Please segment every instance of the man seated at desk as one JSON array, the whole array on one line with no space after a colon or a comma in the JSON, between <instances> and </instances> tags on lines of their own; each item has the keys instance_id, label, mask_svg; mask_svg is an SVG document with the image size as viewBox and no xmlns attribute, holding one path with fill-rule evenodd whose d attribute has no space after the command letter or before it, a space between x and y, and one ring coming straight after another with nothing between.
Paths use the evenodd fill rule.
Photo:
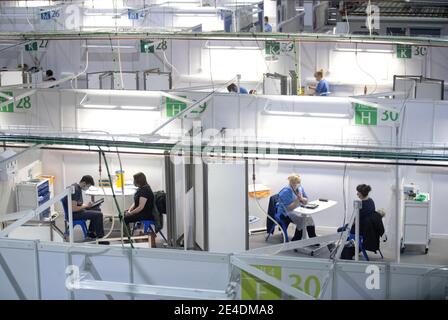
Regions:
<instances>
[{"instance_id":1,"label":"man seated at desk","mask_svg":"<svg viewBox=\"0 0 448 320\"><path fill-rule=\"evenodd\" d=\"M303 228L306 228L309 238L316 237L314 220L309 216L303 216L293 210L302 205L306 205L308 202L308 197L301 183L301 178L298 174L293 174L288 177L289 184L279 192L279 202L277 210L278 213L290 218L291 221L296 225L295 234L291 241L300 240L302 239Z\"/></svg>"},{"instance_id":2,"label":"man seated at desk","mask_svg":"<svg viewBox=\"0 0 448 320\"><path fill-rule=\"evenodd\" d=\"M89 187L94 185L94 181L93 177L89 175L84 175L81 179L79 183L71 184L74 188L74 193L72 196L72 204L73 220L90 220L89 227L89 231L88 236L91 238L100 238L104 237L103 218L103 214L98 206L92 208L92 202L85 204L83 200L82 191L87 191Z\"/></svg>"}]
</instances>

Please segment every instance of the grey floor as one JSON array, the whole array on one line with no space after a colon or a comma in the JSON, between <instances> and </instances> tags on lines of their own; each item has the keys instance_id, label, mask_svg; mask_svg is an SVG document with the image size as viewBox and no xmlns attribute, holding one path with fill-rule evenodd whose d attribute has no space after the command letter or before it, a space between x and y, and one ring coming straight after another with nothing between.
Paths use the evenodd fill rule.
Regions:
<instances>
[{"instance_id":1,"label":"grey floor","mask_svg":"<svg viewBox=\"0 0 448 320\"><path fill-rule=\"evenodd\" d=\"M440 265L448 265L448 239L433 238L429 245L429 252L425 255L423 246L407 246L405 251L401 256L401 262L415 264ZM253 249L282 243L282 237L280 232L276 230L270 237L268 241L265 241L265 232L253 234L249 236L249 248ZM390 243L382 247L383 259L379 255L372 252L368 252L369 259L372 261L394 261L394 253ZM292 249L288 251L284 251L278 254L286 256L314 258L310 256L302 253L294 252ZM74 238L75 242L83 242L82 230L78 227L74 231ZM317 257L326 259L331 255L328 249L322 249ZM115 220L115 230L110 237L120 237L118 220ZM159 234L156 238L156 247L160 248L164 247L164 241ZM148 239L136 240L139 247L149 247ZM64 230L64 220L60 216L56 221L56 225L62 230ZM110 230L111 222L105 218L104 228L106 233ZM294 229L291 225L287 232L290 236L294 234ZM318 231L318 235L324 235L323 233ZM363 260L362 255L359 260ZM135 235L138 235L138 230ZM118 244L121 242L115 242Z\"/></svg>"},{"instance_id":2,"label":"grey floor","mask_svg":"<svg viewBox=\"0 0 448 320\"><path fill-rule=\"evenodd\" d=\"M448 265L448 239L432 238L429 247L429 252L424 254L424 246L406 246L405 252L400 257L402 263L437 265ZM276 230L269 238L267 242L265 239L265 233L257 233L249 236L249 248L251 249L263 247L282 243L282 237L281 232ZM367 251L370 261L385 261L390 262L394 261L395 255L390 243L382 245L381 250L385 259L382 259L380 255ZM285 256L306 257L312 259L314 258L309 255L295 252L292 250L284 251L278 254ZM330 255L330 251L324 248L317 257L327 259ZM291 236L294 232L294 229L290 226L287 233ZM322 233L316 232L320 235L325 235ZM359 260L363 260L362 255Z\"/></svg>"},{"instance_id":3,"label":"grey floor","mask_svg":"<svg viewBox=\"0 0 448 320\"><path fill-rule=\"evenodd\" d=\"M85 242L81 228L78 225L74 230L74 242L81 243ZM115 219L112 233L110 235L108 238L120 238L120 233L121 235L120 229L119 220ZM56 225L63 233L65 229L64 224L64 220L62 216L59 216L56 220ZM104 229L106 234L111 230L112 224L111 220L105 217L104 222ZM150 247L149 242L148 244L148 239L139 239L134 241L139 243L138 247ZM164 247L164 242L165 242L161 236L157 234L156 241L156 247L160 248ZM139 236L141 230L136 230L133 236ZM116 244L120 245L121 241L110 242L112 246L116 242Z\"/></svg>"}]
</instances>

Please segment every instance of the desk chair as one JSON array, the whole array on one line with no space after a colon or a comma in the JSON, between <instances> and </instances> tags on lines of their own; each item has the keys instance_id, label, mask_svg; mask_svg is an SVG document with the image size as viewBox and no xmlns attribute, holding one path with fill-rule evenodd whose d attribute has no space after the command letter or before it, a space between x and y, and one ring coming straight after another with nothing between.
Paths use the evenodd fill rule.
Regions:
<instances>
[{"instance_id":1,"label":"desk chair","mask_svg":"<svg viewBox=\"0 0 448 320\"><path fill-rule=\"evenodd\" d=\"M291 223L291 221L289 217L286 217L280 214L275 214L274 219L275 217L275 220L281 227L284 233L285 237L285 242L289 242L288 232L287 232L289 224ZM277 225L274 223L273 223L265 239L267 242L271 234L273 234Z\"/></svg>"},{"instance_id":2,"label":"desk chair","mask_svg":"<svg viewBox=\"0 0 448 320\"><path fill-rule=\"evenodd\" d=\"M369 261L369 258L365 249L364 248L363 243L364 239L362 235L359 235L359 249L362 253L366 261ZM348 238L348 241L355 241L355 234L350 234Z\"/></svg>"},{"instance_id":3,"label":"desk chair","mask_svg":"<svg viewBox=\"0 0 448 320\"><path fill-rule=\"evenodd\" d=\"M68 212L68 208L67 197L65 197L61 200L64 211L65 225L65 235L68 236L69 234L69 229L68 222L69 224ZM73 220L73 227L74 229L76 225L79 225L81 228L83 232L84 239L86 239L88 234L88 232L87 225L85 220Z\"/></svg>"},{"instance_id":4,"label":"desk chair","mask_svg":"<svg viewBox=\"0 0 448 320\"><path fill-rule=\"evenodd\" d=\"M152 220L142 220L135 223L132 229L132 235L134 234L135 228L136 230L138 225L139 226L143 223L144 234L147 234L149 228L152 233L157 234L152 227L153 225L155 228L155 222ZM167 241L161 229L157 232L160 233L160 234L165 241L166 243Z\"/></svg>"}]
</instances>

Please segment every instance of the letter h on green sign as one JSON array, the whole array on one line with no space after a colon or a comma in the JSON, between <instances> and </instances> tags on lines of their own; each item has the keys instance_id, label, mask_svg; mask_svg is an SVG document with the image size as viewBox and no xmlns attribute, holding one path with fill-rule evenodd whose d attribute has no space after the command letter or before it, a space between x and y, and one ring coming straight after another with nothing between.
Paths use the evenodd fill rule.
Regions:
<instances>
[{"instance_id":1,"label":"letter h on green sign","mask_svg":"<svg viewBox=\"0 0 448 320\"><path fill-rule=\"evenodd\" d=\"M276 300L281 299L281 290L267 283L248 273L244 271L241 271L241 300ZM257 268L274 278L281 280L281 267L275 266L253 265Z\"/></svg>"},{"instance_id":2,"label":"letter h on green sign","mask_svg":"<svg viewBox=\"0 0 448 320\"><path fill-rule=\"evenodd\" d=\"M7 105L0 108L0 112L14 112L14 103L12 102ZM6 101L7 99L1 96L0 97L0 103L2 103ZM13 96L12 92L8 91L6 92L1 92L3 93L10 96Z\"/></svg>"},{"instance_id":3,"label":"letter h on green sign","mask_svg":"<svg viewBox=\"0 0 448 320\"><path fill-rule=\"evenodd\" d=\"M140 47L141 53L154 53L154 42L149 40L140 40Z\"/></svg>"},{"instance_id":4,"label":"letter h on green sign","mask_svg":"<svg viewBox=\"0 0 448 320\"><path fill-rule=\"evenodd\" d=\"M377 109L375 108L360 104L355 104L355 124L360 125L369 125L376 126L377 124Z\"/></svg>"},{"instance_id":5,"label":"letter h on green sign","mask_svg":"<svg viewBox=\"0 0 448 320\"><path fill-rule=\"evenodd\" d=\"M166 100L166 113L167 117L172 117L176 115L182 111L182 110L186 109L187 105L184 103L174 99L167 97ZM185 96L181 96L184 98L185 98Z\"/></svg>"}]
</instances>

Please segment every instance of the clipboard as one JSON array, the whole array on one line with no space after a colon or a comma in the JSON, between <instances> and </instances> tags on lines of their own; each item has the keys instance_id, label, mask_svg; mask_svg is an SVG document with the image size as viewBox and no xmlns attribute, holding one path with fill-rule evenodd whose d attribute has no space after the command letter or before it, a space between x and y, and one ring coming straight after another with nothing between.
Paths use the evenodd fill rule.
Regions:
<instances>
[{"instance_id":1,"label":"clipboard","mask_svg":"<svg viewBox=\"0 0 448 320\"><path fill-rule=\"evenodd\" d=\"M104 202L104 198L100 198L102 199L99 199L92 203L92 206L89 208L93 208L97 206L98 206Z\"/></svg>"}]
</instances>

